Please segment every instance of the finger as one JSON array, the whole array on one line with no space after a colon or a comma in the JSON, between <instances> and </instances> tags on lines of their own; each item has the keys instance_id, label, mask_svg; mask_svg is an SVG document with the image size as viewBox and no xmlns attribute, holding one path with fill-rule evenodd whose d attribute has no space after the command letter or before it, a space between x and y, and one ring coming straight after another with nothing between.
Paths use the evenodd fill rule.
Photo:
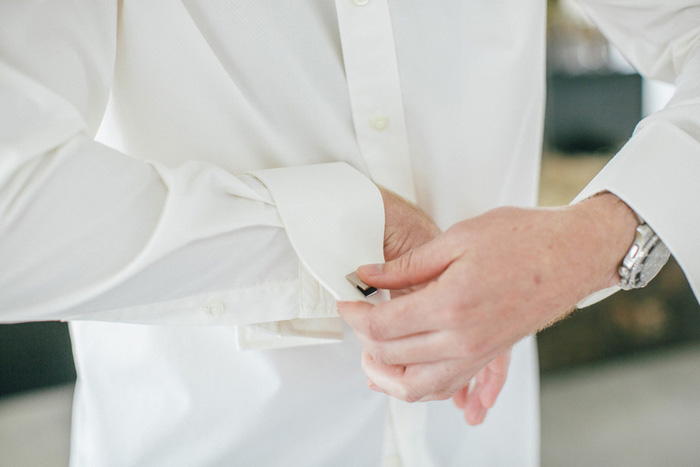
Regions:
<instances>
[{"instance_id":1,"label":"finger","mask_svg":"<svg viewBox=\"0 0 700 467\"><path fill-rule=\"evenodd\" d=\"M467 401L467 394L469 390L470 386L466 385L461 389L454 394L452 398L453 402L458 408L463 409Z\"/></svg>"},{"instance_id":2,"label":"finger","mask_svg":"<svg viewBox=\"0 0 700 467\"><path fill-rule=\"evenodd\" d=\"M475 371L468 368L463 361L452 360L444 360L442 361L422 364L408 365L405 372L404 381L406 385L412 387L414 392L418 393L419 401L423 401L444 400L453 397L455 393L468 386L469 382Z\"/></svg>"},{"instance_id":3,"label":"finger","mask_svg":"<svg viewBox=\"0 0 700 467\"><path fill-rule=\"evenodd\" d=\"M346 314L350 319L355 319L356 316L362 316L371 313L371 312L375 305L362 301L337 301L337 310L341 318L345 319Z\"/></svg>"},{"instance_id":4,"label":"finger","mask_svg":"<svg viewBox=\"0 0 700 467\"><path fill-rule=\"evenodd\" d=\"M480 397L481 403L485 407L490 408L494 406L498 396L503 388L507 379L508 370L510 361L510 352L509 350L488 364L485 368L487 373L482 384L482 389Z\"/></svg>"},{"instance_id":5,"label":"finger","mask_svg":"<svg viewBox=\"0 0 700 467\"><path fill-rule=\"evenodd\" d=\"M362 367L364 372L379 390L390 396L409 402L413 402L408 395L404 393L404 389L402 385L402 381L406 371L406 367L402 366L395 366L385 365L372 359L371 355L367 352L363 350L362 359Z\"/></svg>"},{"instance_id":6,"label":"finger","mask_svg":"<svg viewBox=\"0 0 700 467\"><path fill-rule=\"evenodd\" d=\"M375 305L365 302L360 301L346 302L339 301L337 304L337 310L340 317L352 328L358 337L364 337L370 332L370 328L374 324L370 322L373 318L372 315Z\"/></svg>"},{"instance_id":7,"label":"finger","mask_svg":"<svg viewBox=\"0 0 700 467\"><path fill-rule=\"evenodd\" d=\"M510 360L510 351L506 351L487 365L477 374L470 390L465 397L463 408L465 419L470 425L476 425L484 422L488 409L492 408L505 383Z\"/></svg>"},{"instance_id":8,"label":"finger","mask_svg":"<svg viewBox=\"0 0 700 467\"><path fill-rule=\"evenodd\" d=\"M425 331L421 333L388 340L374 340L361 333L356 333L358 339L375 361L388 365L404 365L435 362L443 360L450 360L463 357L458 353L460 349L458 336L448 332Z\"/></svg>"},{"instance_id":9,"label":"finger","mask_svg":"<svg viewBox=\"0 0 700 467\"><path fill-rule=\"evenodd\" d=\"M399 365L395 366L384 365L374 361L367 353L367 357L363 359L363 369L370 379L382 389L386 394L404 401L409 402L449 399L469 381L469 371L465 371L453 361L411 365L404 367Z\"/></svg>"},{"instance_id":10,"label":"finger","mask_svg":"<svg viewBox=\"0 0 700 467\"><path fill-rule=\"evenodd\" d=\"M433 240L419 247L404 254L392 261L382 264L376 264L360 266L357 271L359 278L364 282L377 288L390 289L402 289L422 284L434 279L440 275L454 259L454 252L445 242L441 241L442 236L438 236Z\"/></svg>"},{"instance_id":11,"label":"finger","mask_svg":"<svg viewBox=\"0 0 700 467\"><path fill-rule=\"evenodd\" d=\"M464 416L465 420L469 425L474 426L481 424L485 419L488 412L488 408L478 403L467 404L464 409Z\"/></svg>"},{"instance_id":12,"label":"finger","mask_svg":"<svg viewBox=\"0 0 700 467\"><path fill-rule=\"evenodd\" d=\"M507 373L510 357L510 352L506 352L492 361L478 372L475 378L471 390L467 396L468 404L474 404L474 406L482 406L488 408L493 407L498 396L504 385L507 378Z\"/></svg>"},{"instance_id":13,"label":"finger","mask_svg":"<svg viewBox=\"0 0 700 467\"><path fill-rule=\"evenodd\" d=\"M405 366L391 366L382 364L373 360L369 353L363 350L362 354L361 365L363 370L368 377L368 387L375 391L391 395L386 389L388 387L394 387L396 381L401 379L405 372Z\"/></svg>"},{"instance_id":14,"label":"finger","mask_svg":"<svg viewBox=\"0 0 700 467\"><path fill-rule=\"evenodd\" d=\"M374 341L383 341L439 329L441 314L435 311L445 306L443 297L437 284L431 284L431 286L395 299L375 305L371 305L365 302L338 302L338 311L340 315L357 333L361 334Z\"/></svg>"},{"instance_id":15,"label":"finger","mask_svg":"<svg viewBox=\"0 0 700 467\"><path fill-rule=\"evenodd\" d=\"M483 405L481 400L481 396L483 389L482 378L479 377L486 370L482 369L474 379L468 390L464 396L464 402L461 408L462 408L464 417L468 424L474 426L482 422L485 417L488 408Z\"/></svg>"}]
</instances>

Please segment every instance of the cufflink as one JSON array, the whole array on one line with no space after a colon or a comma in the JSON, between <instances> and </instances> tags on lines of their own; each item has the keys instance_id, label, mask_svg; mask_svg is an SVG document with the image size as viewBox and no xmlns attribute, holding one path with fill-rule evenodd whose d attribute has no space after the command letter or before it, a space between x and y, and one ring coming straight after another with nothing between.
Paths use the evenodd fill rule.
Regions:
<instances>
[{"instance_id":1,"label":"cufflink","mask_svg":"<svg viewBox=\"0 0 700 467\"><path fill-rule=\"evenodd\" d=\"M368 285L361 281L357 275L355 271L345 276L348 281L354 286L366 297L371 295L377 292L377 288Z\"/></svg>"}]
</instances>

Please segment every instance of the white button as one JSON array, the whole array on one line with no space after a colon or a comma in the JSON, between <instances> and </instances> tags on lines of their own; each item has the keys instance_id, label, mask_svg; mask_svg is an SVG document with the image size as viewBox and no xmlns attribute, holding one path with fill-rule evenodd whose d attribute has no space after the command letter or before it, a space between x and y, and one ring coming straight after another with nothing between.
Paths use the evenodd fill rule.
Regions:
<instances>
[{"instance_id":1,"label":"white button","mask_svg":"<svg viewBox=\"0 0 700 467\"><path fill-rule=\"evenodd\" d=\"M380 115L373 117L370 121L370 125L375 129L379 131L385 130L389 126L390 122L389 118L384 115Z\"/></svg>"},{"instance_id":2,"label":"white button","mask_svg":"<svg viewBox=\"0 0 700 467\"><path fill-rule=\"evenodd\" d=\"M214 316L218 316L222 314L225 308L223 303L217 300L210 302L207 307L208 312L212 315Z\"/></svg>"},{"instance_id":3,"label":"white button","mask_svg":"<svg viewBox=\"0 0 700 467\"><path fill-rule=\"evenodd\" d=\"M352 0L353 3L358 6L363 6L368 4L370 0Z\"/></svg>"},{"instance_id":4,"label":"white button","mask_svg":"<svg viewBox=\"0 0 700 467\"><path fill-rule=\"evenodd\" d=\"M402 464L400 458L397 454L395 454L385 460L383 464L384 467L401 467Z\"/></svg>"}]
</instances>

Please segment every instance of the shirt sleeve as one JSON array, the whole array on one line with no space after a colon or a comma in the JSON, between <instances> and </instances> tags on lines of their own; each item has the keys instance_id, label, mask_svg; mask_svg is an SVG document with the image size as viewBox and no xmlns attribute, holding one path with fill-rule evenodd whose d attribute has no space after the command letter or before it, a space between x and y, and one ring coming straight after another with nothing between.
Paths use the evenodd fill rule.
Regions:
<instances>
[{"instance_id":1,"label":"shirt sleeve","mask_svg":"<svg viewBox=\"0 0 700 467\"><path fill-rule=\"evenodd\" d=\"M651 226L668 247L684 271L697 298L700 291L700 258L696 243L697 235L700 230L700 213L697 202L700 198L700 5L694 0L582 0L581 4L591 18L608 38L639 71L647 77L675 83L676 93L667 106L640 122L630 140L612 160L592 181L574 201L580 200L605 190L612 192L624 201ZM592 303L616 291L615 287L587 299L585 305Z\"/></svg>"},{"instance_id":2,"label":"shirt sleeve","mask_svg":"<svg viewBox=\"0 0 700 467\"><path fill-rule=\"evenodd\" d=\"M46 320L96 320L149 324L234 325L336 316L335 299L362 299L342 277L363 263L381 261L384 217L381 196L373 182L344 162L264 170L250 174L233 174L212 164L194 160L175 168L133 158L93 141L105 109L113 75L118 16L117 1L40 1L0 2L0 265L0 322Z\"/></svg>"}]
</instances>

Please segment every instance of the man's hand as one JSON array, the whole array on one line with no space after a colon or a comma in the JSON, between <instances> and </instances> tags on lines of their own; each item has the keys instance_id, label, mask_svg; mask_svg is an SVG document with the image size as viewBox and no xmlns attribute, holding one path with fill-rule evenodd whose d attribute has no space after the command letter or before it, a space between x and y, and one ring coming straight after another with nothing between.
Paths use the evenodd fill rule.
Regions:
<instances>
[{"instance_id":1,"label":"man's hand","mask_svg":"<svg viewBox=\"0 0 700 467\"><path fill-rule=\"evenodd\" d=\"M424 244L438 236L441 232L435 223L419 208L392 192L380 187L384 205L386 223L384 241L384 254L387 261L393 260ZM457 407L463 410L466 421L473 426L482 423L488 410L492 407L506 380L511 351L508 350L477 374L472 385L468 384L455 394L454 400ZM392 290L392 297L397 297L421 288L421 286ZM368 385L371 389L381 391L372 381L368 379Z\"/></svg>"},{"instance_id":2,"label":"man's hand","mask_svg":"<svg viewBox=\"0 0 700 467\"><path fill-rule=\"evenodd\" d=\"M445 399L456 394L455 402L466 407L470 398L464 391L472 377L483 367L524 337L563 317L588 295L618 282L617 266L632 242L637 221L632 211L612 194L604 194L573 206L551 209L499 208L472 219L458 223L428 243L385 264L361 267L357 272L362 281L379 288L397 290L425 285L411 293L375 306L362 302L347 302L339 305L339 313L354 329L365 349L363 367L376 388L402 400L411 401Z\"/></svg>"}]
</instances>

